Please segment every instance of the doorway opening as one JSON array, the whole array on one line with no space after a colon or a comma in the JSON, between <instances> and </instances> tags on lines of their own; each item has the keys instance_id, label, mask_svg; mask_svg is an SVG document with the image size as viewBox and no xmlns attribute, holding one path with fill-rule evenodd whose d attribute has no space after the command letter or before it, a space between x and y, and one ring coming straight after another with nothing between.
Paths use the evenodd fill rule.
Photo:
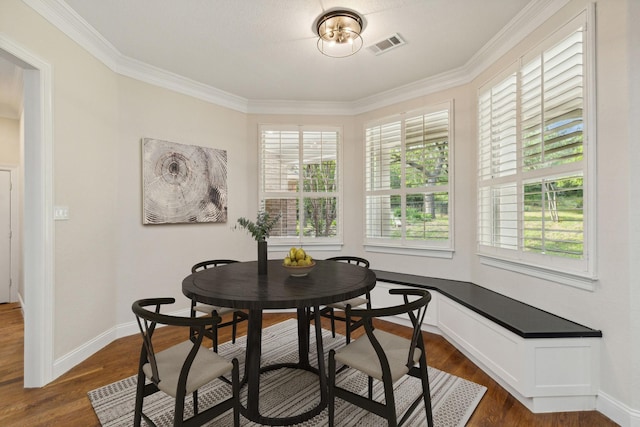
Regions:
<instances>
[{"instance_id":1,"label":"doorway opening","mask_svg":"<svg viewBox=\"0 0 640 427\"><path fill-rule=\"evenodd\" d=\"M50 65L14 41L0 34L0 56L23 70L23 104L21 117L22 173L20 178L22 191L21 221L22 255L20 294L24 318L24 387L42 387L53 379L54 267L53 192L53 133L51 104L52 74Z\"/></svg>"}]
</instances>

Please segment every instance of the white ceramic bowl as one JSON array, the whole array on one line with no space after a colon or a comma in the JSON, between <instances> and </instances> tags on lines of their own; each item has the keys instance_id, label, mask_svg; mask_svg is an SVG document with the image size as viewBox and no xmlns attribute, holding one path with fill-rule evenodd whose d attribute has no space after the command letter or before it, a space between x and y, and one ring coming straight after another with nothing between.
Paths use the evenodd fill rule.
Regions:
<instances>
[{"instance_id":1,"label":"white ceramic bowl","mask_svg":"<svg viewBox=\"0 0 640 427\"><path fill-rule=\"evenodd\" d=\"M283 264L282 267L289 272L290 275L294 277L303 277L307 275L310 271L312 271L316 264L313 260L311 265L299 266L287 266Z\"/></svg>"}]
</instances>

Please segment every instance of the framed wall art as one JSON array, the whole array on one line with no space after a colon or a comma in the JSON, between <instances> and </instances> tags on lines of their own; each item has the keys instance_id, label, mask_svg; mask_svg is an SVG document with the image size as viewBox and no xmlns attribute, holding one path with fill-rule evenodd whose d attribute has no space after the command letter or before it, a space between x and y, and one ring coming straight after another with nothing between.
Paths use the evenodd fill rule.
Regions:
<instances>
[{"instance_id":1,"label":"framed wall art","mask_svg":"<svg viewBox=\"0 0 640 427\"><path fill-rule=\"evenodd\" d=\"M163 224L227 222L227 151L148 138L142 138L143 174L143 224Z\"/></svg>"}]
</instances>

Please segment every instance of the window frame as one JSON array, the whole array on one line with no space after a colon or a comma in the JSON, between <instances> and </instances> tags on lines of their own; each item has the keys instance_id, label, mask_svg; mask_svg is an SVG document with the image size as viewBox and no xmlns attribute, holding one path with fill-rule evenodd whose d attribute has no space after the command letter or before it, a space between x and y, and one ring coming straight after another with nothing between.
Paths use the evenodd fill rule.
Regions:
<instances>
[{"instance_id":1,"label":"window frame","mask_svg":"<svg viewBox=\"0 0 640 427\"><path fill-rule=\"evenodd\" d=\"M595 16L595 8L590 6L560 27L555 32L526 52L512 65L478 88L477 99L478 140L477 227L477 253L482 264L515 272L586 290L594 290L597 279L596 262L596 191L596 148L595 33L593 24ZM482 94L515 71L517 75L517 129L516 133L517 177L511 180L500 177L494 181L499 184L509 182L516 185L518 193L518 213L522 210L523 199L520 188L536 174L527 174L522 172L521 101L521 70L532 58L564 40L582 26L584 87L583 94L583 155L581 171L583 180L583 258L579 260L523 251L520 243L524 225L522 218L518 217L518 249L514 250L481 244L481 228L486 225L481 222L482 188L493 188L493 186L482 186L480 157L480 99ZM576 172L575 167L568 171L558 167L553 170L538 174L540 178L552 176L566 176Z\"/></svg>"},{"instance_id":2,"label":"window frame","mask_svg":"<svg viewBox=\"0 0 640 427\"><path fill-rule=\"evenodd\" d=\"M454 201L454 157L454 139L454 100L449 100L413 110L396 114L367 122L363 125L363 170L365 174L363 182L363 227L364 249L370 252L420 256L428 257L452 259L454 251L455 232L454 215L455 210ZM448 193L448 240L433 240L407 239L404 226L400 239L367 237L367 229L368 206L367 201L368 196L400 195L403 208L401 220L404 225L406 221L406 195L414 192L416 188L406 187L405 174L405 120L416 116L434 114L445 110L448 115L448 168L447 185L431 186L438 190L432 193ZM401 189L372 190L368 189L367 170L368 157L366 135L369 128L391 124L400 121L401 123L401 149L402 153L401 170Z\"/></svg>"},{"instance_id":3,"label":"window frame","mask_svg":"<svg viewBox=\"0 0 640 427\"><path fill-rule=\"evenodd\" d=\"M298 188L297 192L285 191L264 191L265 175L263 157L263 148L262 143L264 133L268 131L281 132L298 132L299 162L303 162L304 158L304 132L337 132L336 159L336 191L329 193L336 196L337 211L336 216L336 235L332 237L305 236L301 231L296 237L288 236L277 236L271 235L268 240L269 246L276 249L289 248L293 246L312 247L316 250L340 250L343 244L344 229L343 222L343 186L343 168L342 163L343 151L343 127L337 125L259 124L258 129L258 206L264 210L266 199L289 198L295 198L302 204L304 199L316 195L320 196L329 194L304 191L303 181L304 175L300 170L298 176ZM298 219L300 220L300 211Z\"/></svg>"}]
</instances>

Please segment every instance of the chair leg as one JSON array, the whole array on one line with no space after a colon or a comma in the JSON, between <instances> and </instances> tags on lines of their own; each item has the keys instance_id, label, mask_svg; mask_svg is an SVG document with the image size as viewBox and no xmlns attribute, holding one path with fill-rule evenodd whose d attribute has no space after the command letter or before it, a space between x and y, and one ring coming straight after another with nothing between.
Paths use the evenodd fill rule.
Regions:
<instances>
[{"instance_id":1,"label":"chair leg","mask_svg":"<svg viewBox=\"0 0 640 427\"><path fill-rule=\"evenodd\" d=\"M328 361L328 371L329 375L328 382L328 417L329 427L334 427L335 409L335 395L334 391L336 375L335 364L335 350L330 350Z\"/></svg>"},{"instance_id":2,"label":"chair leg","mask_svg":"<svg viewBox=\"0 0 640 427\"><path fill-rule=\"evenodd\" d=\"M239 369L239 365L238 360L234 358L232 361L233 366L232 375L232 390L234 402L233 411L233 422L234 427L239 427L240 423L240 419L239 406L240 406L239 399L240 388Z\"/></svg>"},{"instance_id":3,"label":"chair leg","mask_svg":"<svg viewBox=\"0 0 640 427\"><path fill-rule=\"evenodd\" d=\"M197 416L199 412L198 409L198 392L199 391L195 390L192 395L193 399L193 405L194 417L196 414Z\"/></svg>"},{"instance_id":4,"label":"chair leg","mask_svg":"<svg viewBox=\"0 0 640 427\"><path fill-rule=\"evenodd\" d=\"M184 417L185 395L183 392L179 392L175 398L174 421L174 427L182 426L184 422Z\"/></svg>"},{"instance_id":5,"label":"chair leg","mask_svg":"<svg viewBox=\"0 0 640 427\"><path fill-rule=\"evenodd\" d=\"M345 311L345 315L346 339L346 344L349 344L350 342L351 330L351 318Z\"/></svg>"},{"instance_id":6,"label":"chair leg","mask_svg":"<svg viewBox=\"0 0 640 427\"><path fill-rule=\"evenodd\" d=\"M384 381L385 401L385 407L386 417L388 421L388 427L397 427L397 422L395 404L394 392L393 388L393 384L389 378L388 380Z\"/></svg>"},{"instance_id":7,"label":"chair leg","mask_svg":"<svg viewBox=\"0 0 640 427\"><path fill-rule=\"evenodd\" d=\"M236 311L233 312L232 329L232 343L235 344L236 340L237 325L238 319L239 321L239 316Z\"/></svg>"},{"instance_id":8,"label":"chair leg","mask_svg":"<svg viewBox=\"0 0 640 427\"><path fill-rule=\"evenodd\" d=\"M134 427L141 427L142 412L145 384L146 379L144 374L140 368L139 375L138 373L136 399L134 413Z\"/></svg>"},{"instance_id":9,"label":"chair leg","mask_svg":"<svg viewBox=\"0 0 640 427\"><path fill-rule=\"evenodd\" d=\"M430 393L430 387L426 359L423 352L420 362L420 367L422 383L424 405L427 419L427 423L428 427L433 427L433 420L432 407Z\"/></svg>"},{"instance_id":10,"label":"chair leg","mask_svg":"<svg viewBox=\"0 0 640 427\"><path fill-rule=\"evenodd\" d=\"M335 313L333 308L331 308L330 311L330 313L332 337L335 338Z\"/></svg>"},{"instance_id":11,"label":"chair leg","mask_svg":"<svg viewBox=\"0 0 640 427\"><path fill-rule=\"evenodd\" d=\"M212 330L212 335L213 351L217 353L218 351L218 334L217 325L213 325Z\"/></svg>"}]
</instances>

